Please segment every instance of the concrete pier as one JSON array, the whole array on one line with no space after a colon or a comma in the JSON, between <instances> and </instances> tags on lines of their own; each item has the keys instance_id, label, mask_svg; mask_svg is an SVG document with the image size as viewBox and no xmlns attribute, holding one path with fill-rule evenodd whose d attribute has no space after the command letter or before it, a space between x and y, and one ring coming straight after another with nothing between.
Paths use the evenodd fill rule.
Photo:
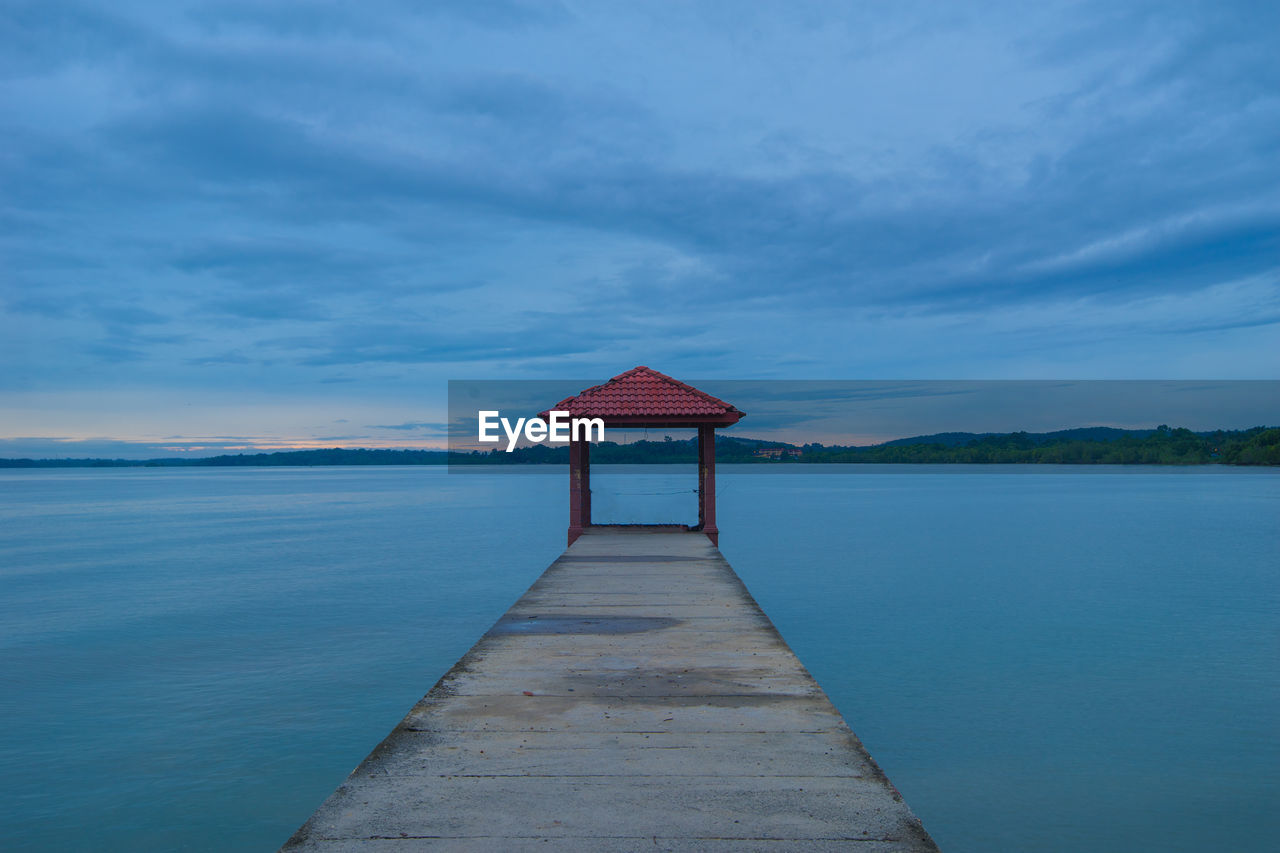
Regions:
<instances>
[{"instance_id":1,"label":"concrete pier","mask_svg":"<svg viewBox=\"0 0 1280 853\"><path fill-rule=\"evenodd\" d=\"M284 846L285 850L652 850L775 851L788 850L933 851L937 847L706 535L662 529L594 527L584 533L406 717Z\"/></svg>"}]
</instances>

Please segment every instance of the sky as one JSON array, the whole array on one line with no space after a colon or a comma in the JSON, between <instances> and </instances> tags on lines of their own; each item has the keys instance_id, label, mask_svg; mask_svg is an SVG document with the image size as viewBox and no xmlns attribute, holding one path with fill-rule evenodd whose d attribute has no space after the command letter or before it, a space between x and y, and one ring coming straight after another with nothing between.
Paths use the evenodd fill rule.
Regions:
<instances>
[{"instance_id":1,"label":"sky","mask_svg":"<svg viewBox=\"0 0 1280 853\"><path fill-rule=\"evenodd\" d=\"M744 417L721 434L802 444L813 443L867 446L896 439L950 432L997 433L1020 431L1040 433L1091 426L1149 430L1162 424L1202 431L1245 428L1280 422L1280 380L771 380L705 379L692 384L745 412ZM445 435L449 449L463 451L495 449L479 441L480 412L489 411L490 436L506 434L496 421L505 417L511 430L518 431L517 418L531 418L591 384L584 380L456 380L448 382L449 404L446 422L404 424L396 428ZM695 439L696 429L605 427L605 440L623 443L668 435L678 439ZM504 437L497 449L509 446ZM532 443L521 438L519 447Z\"/></svg>"},{"instance_id":2,"label":"sky","mask_svg":"<svg viewBox=\"0 0 1280 853\"><path fill-rule=\"evenodd\" d=\"M1261 2L1056 3L604 2L131 2L99 4L9 0L0 14L0 456L152 455L321 446L438 446L450 379L607 378L641 363L681 378L717 380L1280 379L1280 4Z\"/></svg>"}]
</instances>

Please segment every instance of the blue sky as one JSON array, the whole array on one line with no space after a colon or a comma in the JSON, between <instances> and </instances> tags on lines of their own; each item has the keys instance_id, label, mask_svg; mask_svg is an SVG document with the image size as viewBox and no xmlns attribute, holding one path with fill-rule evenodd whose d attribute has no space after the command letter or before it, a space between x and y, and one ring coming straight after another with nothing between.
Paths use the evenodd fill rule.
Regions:
<instances>
[{"instance_id":1,"label":"blue sky","mask_svg":"<svg viewBox=\"0 0 1280 853\"><path fill-rule=\"evenodd\" d=\"M445 416L447 379L609 377L641 362L679 377L737 379L1280 379L1280 5L1269 3L806 3L238 2L77 4L43 0L0 9L0 455L154 454L159 448L424 445Z\"/></svg>"}]
</instances>

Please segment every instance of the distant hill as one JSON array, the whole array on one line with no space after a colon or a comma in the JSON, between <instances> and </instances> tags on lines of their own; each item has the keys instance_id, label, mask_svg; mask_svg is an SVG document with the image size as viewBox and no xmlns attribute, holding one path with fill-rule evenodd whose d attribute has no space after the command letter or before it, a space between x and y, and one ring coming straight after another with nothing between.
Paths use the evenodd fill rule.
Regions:
<instances>
[{"instance_id":1,"label":"distant hill","mask_svg":"<svg viewBox=\"0 0 1280 853\"><path fill-rule=\"evenodd\" d=\"M1132 430L1107 427L1086 427L1042 433L1022 433L1038 444L1044 444L1056 441L1112 441L1129 436L1146 437L1156 431L1152 429ZM934 444L951 447L965 446L972 442L1008 434L990 433L949 432L891 440L878 446L896 446L922 444Z\"/></svg>"},{"instance_id":2,"label":"distant hill","mask_svg":"<svg viewBox=\"0 0 1280 853\"><path fill-rule=\"evenodd\" d=\"M800 446L757 438L717 435L717 459L724 463L777 464L831 463L946 463L1179 464L1280 465L1280 428L1257 427L1247 430L1199 432L1162 426L1149 430L1129 430L1101 427L1073 429L1042 433L973 433L953 432L899 439L872 446L826 446L816 443ZM0 459L0 468L93 467L223 467L278 466L567 464L568 448L537 445L507 453L500 450L461 453L440 450L326 449L147 460L97 459ZM624 444L607 441L592 446L591 457L595 464L695 463L697 439L657 441L645 440ZM768 449L785 449L786 453L765 454Z\"/></svg>"},{"instance_id":3,"label":"distant hill","mask_svg":"<svg viewBox=\"0 0 1280 853\"><path fill-rule=\"evenodd\" d=\"M1257 427L1248 430L1199 432L1162 425L1152 430L1123 430L1103 427L1065 430L1037 434L1022 432L995 434L945 433L889 442L871 447L827 447L806 445L800 462L882 463L887 462L950 463L1143 464L1179 465L1196 464L1280 465L1280 429Z\"/></svg>"},{"instance_id":4,"label":"distant hill","mask_svg":"<svg viewBox=\"0 0 1280 853\"><path fill-rule=\"evenodd\" d=\"M448 463L448 454L443 450L397 450L332 448L325 449L230 455L190 458L162 458L147 460L103 459L0 459L0 468L71 467L227 467L365 465L415 465Z\"/></svg>"}]
</instances>

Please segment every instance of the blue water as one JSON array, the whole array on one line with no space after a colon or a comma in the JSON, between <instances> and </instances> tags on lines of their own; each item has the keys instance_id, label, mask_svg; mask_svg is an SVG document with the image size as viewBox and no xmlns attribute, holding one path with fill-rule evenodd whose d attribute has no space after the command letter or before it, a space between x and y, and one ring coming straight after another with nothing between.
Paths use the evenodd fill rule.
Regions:
<instances>
[{"instance_id":1,"label":"blue water","mask_svg":"<svg viewBox=\"0 0 1280 853\"><path fill-rule=\"evenodd\" d=\"M1280 470L1226 469L778 465L721 468L719 508L722 550L943 848L949 851L1274 850L1280 818ZM268 850L279 845L563 548L568 478L560 469L495 469L452 475L435 468L49 470L0 472L0 845L7 850ZM696 512L691 470L646 468L629 473L600 466L592 472L597 519L689 520Z\"/></svg>"}]
</instances>

